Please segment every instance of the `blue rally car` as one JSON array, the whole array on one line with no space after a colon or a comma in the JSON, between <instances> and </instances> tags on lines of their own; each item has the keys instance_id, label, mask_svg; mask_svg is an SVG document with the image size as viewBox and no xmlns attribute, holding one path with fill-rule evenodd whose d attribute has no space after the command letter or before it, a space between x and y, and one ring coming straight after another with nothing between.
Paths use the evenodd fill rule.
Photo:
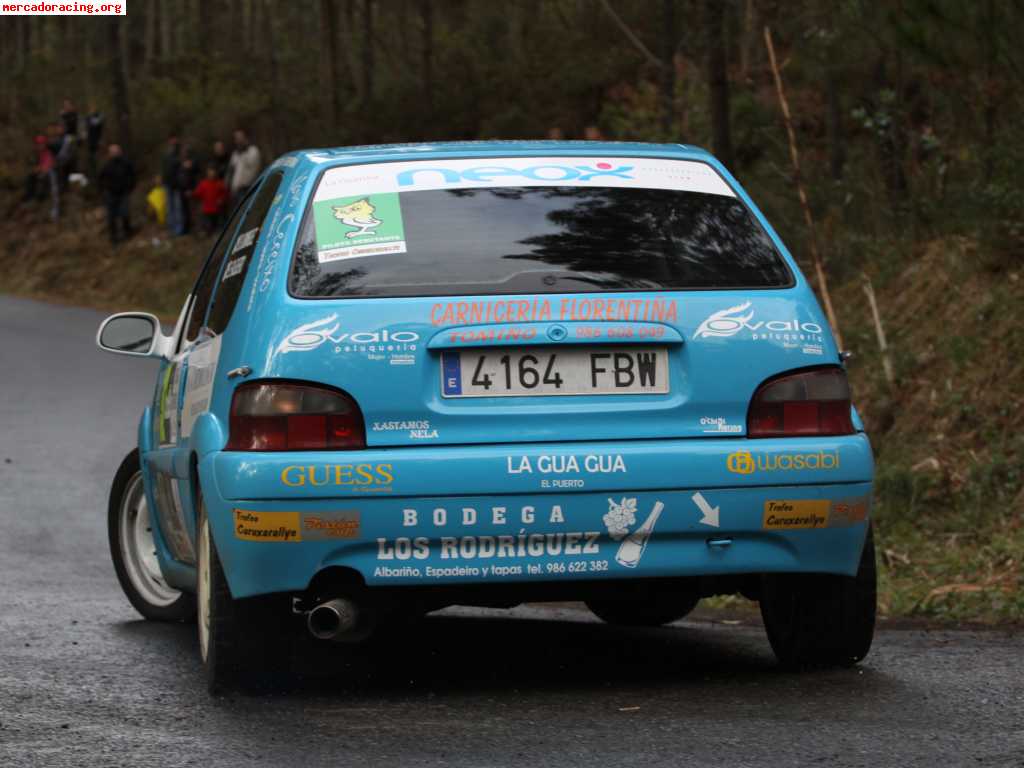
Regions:
<instances>
[{"instance_id":1,"label":"blue rally car","mask_svg":"<svg viewBox=\"0 0 1024 768\"><path fill-rule=\"evenodd\" d=\"M287 664L289 646L300 631L327 641L359 642L384 622L453 605L512 606L525 601L582 600L603 621L655 626L686 616L703 596L739 593L759 602L771 647L786 666L852 664L868 654L875 622L875 568L870 519L874 458L851 399L842 357L810 287L775 232L728 171L701 149L678 145L571 142L491 142L368 147L294 152L277 160L239 204L204 265L169 337L152 314L124 313L105 319L96 338L102 349L161 360L153 399L139 423L138 448L125 459L113 483L109 512L110 545L120 582L133 605L149 620L198 620L200 652L211 690L267 678Z\"/></svg>"}]
</instances>

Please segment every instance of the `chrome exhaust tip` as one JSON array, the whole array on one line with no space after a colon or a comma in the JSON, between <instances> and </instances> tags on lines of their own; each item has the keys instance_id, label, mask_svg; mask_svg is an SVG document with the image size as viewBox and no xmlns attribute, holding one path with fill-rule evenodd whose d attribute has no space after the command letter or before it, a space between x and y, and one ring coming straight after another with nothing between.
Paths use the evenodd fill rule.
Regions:
<instances>
[{"instance_id":1,"label":"chrome exhaust tip","mask_svg":"<svg viewBox=\"0 0 1024 768\"><path fill-rule=\"evenodd\" d=\"M347 598L334 598L314 607L309 613L307 619L307 627L312 636L320 640L341 641L352 639L360 619L360 612L356 603Z\"/></svg>"}]
</instances>

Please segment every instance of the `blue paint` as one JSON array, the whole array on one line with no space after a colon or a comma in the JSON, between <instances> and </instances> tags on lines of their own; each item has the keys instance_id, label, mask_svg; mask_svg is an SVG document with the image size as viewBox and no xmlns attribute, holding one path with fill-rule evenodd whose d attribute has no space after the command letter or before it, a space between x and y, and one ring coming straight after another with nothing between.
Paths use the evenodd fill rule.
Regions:
<instances>
[{"instance_id":1,"label":"blue paint","mask_svg":"<svg viewBox=\"0 0 1024 768\"><path fill-rule=\"evenodd\" d=\"M805 278L769 223L730 174L708 153L689 146L579 142L455 142L446 144L366 147L291 153L271 169L285 176L261 228L234 314L223 334L210 402L186 438L158 446L159 384L139 431L148 502L155 508L151 473L158 469L178 478L189 532L194 532L193 464L230 585L236 597L302 589L325 566L356 569L370 585L514 582L796 571L853 574L864 542L875 468L865 434L825 438L747 439L746 418L751 396L763 381L786 371L842 363L827 321ZM523 295L302 300L288 295L288 273L308 202L325 170L341 166L427 160L424 169L399 173L399 186L429 175L432 182L516 185L530 178L600 185L604 175L628 184L632 157L705 162L727 182L769 234L795 278L791 286L771 289ZM491 346L583 346L597 344L664 346L668 353L670 394L445 399L442 395L463 395L459 351ZM323 383L347 392L364 410L368 448L351 452L242 453L225 451L234 387L263 378ZM246 541L237 536L236 510L295 513L300 523L358 517L358 533L345 539L304 529L301 541ZM781 500L830 504L830 526L810 529L767 529L765 504ZM168 581L184 589L194 589L194 569L174 560L158 536L157 552ZM615 319L574 317L583 303L613 300ZM720 526L704 525L692 497L698 491L721 512ZM750 452L754 472L730 471L730 456ZM479 158L479 165L460 172L445 166L445 160ZM251 375L228 379L225 373L245 365ZM548 162L546 158L589 158L578 163ZM609 169L591 166L594 157L608 158ZM473 320L474 305L486 319Z\"/></svg>"}]
</instances>

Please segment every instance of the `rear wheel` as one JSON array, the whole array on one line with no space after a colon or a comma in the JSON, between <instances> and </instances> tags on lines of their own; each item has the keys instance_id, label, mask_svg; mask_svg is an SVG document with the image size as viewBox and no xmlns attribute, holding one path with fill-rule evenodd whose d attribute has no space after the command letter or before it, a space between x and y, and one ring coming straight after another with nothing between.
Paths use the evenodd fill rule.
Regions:
<instances>
[{"instance_id":1,"label":"rear wheel","mask_svg":"<svg viewBox=\"0 0 1024 768\"><path fill-rule=\"evenodd\" d=\"M117 472L111 489L108 507L108 539L112 558L118 579L125 594L135 609L146 619L161 621L188 621L194 619L196 610L195 598L168 585L162 574L157 557L151 517L144 490L138 449L126 456Z\"/></svg>"},{"instance_id":2,"label":"rear wheel","mask_svg":"<svg viewBox=\"0 0 1024 768\"><path fill-rule=\"evenodd\" d=\"M876 573L873 534L869 528L857 574L853 577L815 574L786 574L768 575L763 578L760 607L769 642L782 665L791 668L823 666L851 666L866 657L872 643L876 612Z\"/></svg>"},{"instance_id":3,"label":"rear wheel","mask_svg":"<svg viewBox=\"0 0 1024 768\"><path fill-rule=\"evenodd\" d=\"M210 693L216 694L235 689L262 691L283 687L287 684L291 661L290 604L286 596L271 596L233 600L212 536L201 494L197 507L197 581L199 649Z\"/></svg>"},{"instance_id":4,"label":"rear wheel","mask_svg":"<svg viewBox=\"0 0 1024 768\"><path fill-rule=\"evenodd\" d=\"M680 593L656 593L626 600L601 599L585 601L586 605L597 617L610 624L628 626L659 626L674 622L687 616L696 606L700 600L699 595L682 592Z\"/></svg>"}]
</instances>

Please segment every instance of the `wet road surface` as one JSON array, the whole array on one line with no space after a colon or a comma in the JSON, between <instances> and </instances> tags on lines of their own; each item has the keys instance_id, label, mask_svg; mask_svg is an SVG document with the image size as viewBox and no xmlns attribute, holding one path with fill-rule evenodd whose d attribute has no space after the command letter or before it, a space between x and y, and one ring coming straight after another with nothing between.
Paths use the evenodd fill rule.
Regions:
<instances>
[{"instance_id":1,"label":"wet road surface","mask_svg":"<svg viewBox=\"0 0 1024 768\"><path fill-rule=\"evenodd\" d=\"M688 620L653 631L606 627L574 607L526 607L510 611L453 609L431 617L353 660L337 649L304 645L296 663L305 674L292 691L271 696L210 698L201 677L193 625L159 625L141 621L121 593L106 551L106 493L118 463L134 443L136 422L155 384L155 363L101 354L92 344L99 313L0 297L0 766L419 766L721 765L726 766L1024 766L1024 636L1010 632L882 630L867 661L857 669L793 675L778 671L761 627Z\"/></svg>"}]
</instances>

